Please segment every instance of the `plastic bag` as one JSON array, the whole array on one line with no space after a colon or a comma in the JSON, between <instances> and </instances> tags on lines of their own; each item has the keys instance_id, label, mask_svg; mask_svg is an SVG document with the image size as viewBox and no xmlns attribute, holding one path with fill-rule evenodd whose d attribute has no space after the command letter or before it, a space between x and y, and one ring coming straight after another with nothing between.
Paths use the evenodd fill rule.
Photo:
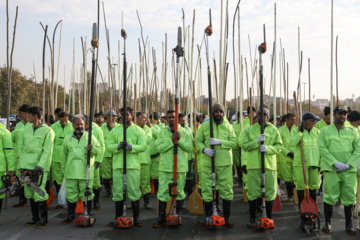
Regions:
<instances>
[{"instance_id":1,"label":"plastic bag","mask_svg":"<svg viewBox=\"0 0 360 240\"><path fill-rule=\"evenodd\" d=\"M64 178L58 195L58 201L59 205L64 206L62 207L67 207L66 192L66 181Z\"/></svg>"}]
</instances>

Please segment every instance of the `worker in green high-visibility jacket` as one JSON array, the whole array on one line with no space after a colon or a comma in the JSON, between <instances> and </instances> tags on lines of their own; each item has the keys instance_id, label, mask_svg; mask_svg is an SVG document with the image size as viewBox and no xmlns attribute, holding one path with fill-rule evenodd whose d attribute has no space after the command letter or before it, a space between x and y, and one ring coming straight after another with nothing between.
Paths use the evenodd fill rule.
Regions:
<instances>
[{"instance_id":1,"label":"worker in green high-visibility jacket","mask_svg":"<svg viewBox=\"0 0 360 240\"><path fill-rule=\"evenodd\" d=\"M204 122L200 128L195 139L195 143L198 149L202 154L203 165L202 182L201 184L202 188L202 194L205 205L205 211L206 217L210 217L212 214L212 202L213 198L212 187L213 182L212 179L212 163L211 158L215 156L215 165L216 185L218 189L220 197L223 199L223 210L225 222L225 225L229 227L233 227L233 224L230 219L231 207L231 201L233 198L233 183L232 164L233 166L232 149L237 147L236 135L234 129L228 121L225 121L224 114L225 110L223 105L219 103L214 103L212 107L213 123L213 138L210 137L210 121ZM214 150L210 148L214 145Z\"/></svg>"},{"instance_id":2,"label":"worker in green high-visibility jacket","mask_svg":"<svg viewBox=\"0 0 360 240\"><path fill-rule=\"evenodd\" d=\"M279 154L282 148L282 140L277 128L275 126L268 122L269 112L268 108L264 107L263 109L264 115L264 122L265 126L264 134L261 134L260 117L260 109L257 114L258 122L250 127L249 134L244 136L241 147L248 152L247 159L248 185L248 196L250 212L250 219L247 225L248 228L254 228L255 226L256 209L257 203L257 198L261 197L262 188L261 187L261 153L264 152L265 156L264 160L265 162L265 172L266 212L268 218L272 218L272 212L273 202L276 198L278 186L277 181L277 176L276 155ZM263 146L260 142L264 142Z\"/></svg>"},{"instance_id":3,"label":"worker in green high-visibility jacket","mask_svg":"<svg viewBox=\"0 0 360 240\"><path fill-rule=\"evenodd\" d=\"M37 184L40 189L45 193L43 197L31 187L24 183L25 197L30 198L30 202L32 215L32 219L25 224L28 226L36 224L36 228L43 228L48 225L48 217L47 200L49 196L45 189L47 178L50 171L55 134L52 129L41 121L42 111L42 107L30 107L27 109L28 115L28 119L30 124L26 124L24 131L22 142L23 142L21 153L18 164L22 178L27 177L25 173L29 170L40 174ZM40 217L38 216L40 211Z\"/></svg>"},{"instance_id":4,"label":"worker in green high-visibility jacket","mask_svg":"<svg viewBox=\"0 0 360 240\"><path fill-rule=\"evenodd\" d=\"M305 167L310 196L316 203L316 192L318 188L319 190L321 180L320 169L320 160L319 145L318 140L320 132L317 128L314 127L316 120L320 120L313 114L309 112L302 115L302 123L300 127L293 127L291 133L291 139L290 143L294 148L294 159L293 163L294 183L295 183L298 196L299 204L299 213L301 213L300 205L304 197L305 184L304 179L302 159L301 152L300 141L302 138L303 146L303 150L305 163Z\"/></svg>"},{"instance_id":5,"label":"worker in green high-visibility jacket","mask_svg":"<svg viewBox=\"0 0 360 240\"><path fill-rule=\"evenodd\" d=\"M324 173L324 197L325 225L322 230L324 233L331 233L331 222L333 210L333 205L335 205L339 198L344 207L345 217L345 229L348 234L356 234L356 230L352 226L352 210L356 200L357 168L360 157L360 142L359 135L354 128L345 124L346 118L348 111L346 106L339 105L334 110L334 122L321 130L319 138L319 146L322 159L321 164L321 169Z\"/></svg>"}]
</instances>

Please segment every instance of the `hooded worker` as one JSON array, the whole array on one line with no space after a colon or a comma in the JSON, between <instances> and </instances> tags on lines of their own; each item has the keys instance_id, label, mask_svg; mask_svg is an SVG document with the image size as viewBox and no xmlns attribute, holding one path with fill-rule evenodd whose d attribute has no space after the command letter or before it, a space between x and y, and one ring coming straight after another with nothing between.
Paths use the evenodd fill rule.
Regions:
<instances>
[{"instance_id":1,"label":"hooded worker","mask_svg":"<svg viewBox=\"0 0 360 240\"><path fill-rule=\"evenodd\" d=\"M10 175L13 176L15 173L15 160L12 141L10 132L6 129L4 128L0 128L0 178L1 180L4 175L6 175L6 170L8 169ZM0 214L2 208L3 198L5 197L5 193L1 194L0 195ZM1 182L0 180L0 189L4 188L5 187L2 180Z\"/></svg>"},{"instance_id":2,"label":"hooded worker","mask_svg":"<svg viewBox=\"0 0 360 240\"><path fill-rule=\"evenodd\" d=\"M20 156L18 164L18 168L20 169L22 178L27 177L30 172L32 172L38 177L38 181L35 182L44 194L43 197L31 187L24 183L25 197L30 199L32 218L26 225L29 226L36 224L36 228L43 228L48 225L47 200L49 196L45 189L47 178L50 170L53 151L53 146L55 135L52 129L44 123L41 122L42 111L42 107L29 107L27 110L28 116L28 120L30 124L26 124L24 131L22 142L23 142ZM40 217L38 216L40 211Z\"/></svg>"},{"instance_id":3,"label":"hooded worker","mask_svg":"<svg viewBox=\"0 0 360 240\"><path fill-rule=\"evenodd\" d=\"M185 129L178 125L178 131L175 132L175 110L167 110L166 118L168 125L161 130L157 143L157 148L160 153L159 172L159 188L157 196L159 200L159 212L157 221L153 223L153 227L160 227L166 224L166 203L171 199L169 193L169 184L174 181L174 147L175 141L176 139L178 144L177 161L177 184L176 211L178 215L181 207L186 196L184 189L186 178L186 174L188 170L188 158L186 153L190 153L193 151L193 147L191 139Z\"/></svg>"},{"instance_id":4,"label":"hooded worker","mask_svg":"<svg viewBox=\"0 0 360 240\"><path fill-rule=\"evenodd\" d=\"M248 228L254 228L255 226L257 198L261 197L262 192L261 181L261 153L263 152L265 156L264 160L265 162L265 173L266 213L268 218L272 218L272 212L273 202L276 197L278 187L277 180L277 172L276 155L279 154L282 148L282 142L280 134L275 126L268 122L269 112L268 107L263 107L264 117L264 134L261 134L260 117L260 109L257 114L258 122L250 127L248 135L244 135L242 139L241 146L244 150L248 152L247 157L248 188L248 197L250 212L250 219L247 225ZM264 145L260 143L264 141Z\"/></svg>"},{"instance_id":5,"label":"hooded worker","mask_svg":"<svg viewBox=\"0 0 360 240\"><path fill-rule=\"evenodd\" d=\"M316 203L316 192L318 188L319 190L321 180L320 169L320 164L319 141L318 141L320 130L314 127L316 121L320 120L313 114L309 112L302 115L302 123L300 127L293 127L291 131L291 137L290 144L294 149L293 171L294 175L294 180L296 187L299 203L299 212L301 213L300 205L304 197L305 184L304 179L302 159L300 141L302 138L303 146L303 151L305 163L305 167L310 196Z\"/></svg>"},{"instance_id":6,"label":"hooded worker","mask_svg":"<svg viewBox=\"0 0 360 240\"><path fill-rule=\"evenodd\" d=\"M219 103L214 103L212 107L213 125L213 138L210 137L210 121L203 123L200 128L195 139L195 143L199 151L203 153L202 156L203 163L202 184L201 182L203 199L205 204L205 211L206 217L211 217L212 213L212 202L213 198L212 187L213 183L212 178L212 162L211 158L214 157L215 163L216 185L218 189L220 197L223 199L223 210L225 221L225 225L229 227L233 227L233 223L230 221L231 201L233 198L233 185L232 164L233 166L232 149L237 147L236 135L230 123L224 121L224 116L225 110L223 105ZM210 147L214 145L214 150Z\"/></svg>"},{"instance_id":7,"label":"hooded worker","mask_svg":"<svg viewBox=\"0 0 360 240\"><path fill-rule=\"evenodd\" d=\"M20 176L20 171L18 167L18 164L21 153L23 142L22 142L25 126L27 125L28 121L28 115L27 110L30 106L26 104L24 104L19 108L18 115L18 116L21 120L17 123L15 128L11 133L12 143L13 141L14 146L14 150L16 173L17 176ZM19 190L19 202L12 206L15 208L28 205L27 204L27 200L24 193L24 187L22 186Z\"/></svg>"},{"instance_id":8,"label":"hooded worker","mask_svg":"<svg viewBox=\"0 0 360 240\"><path fill-rule=\"evenodd\" d=\"M140 184L143 197L144 201L144 208L151 209L150 202L151 189L150 182L150 166L151 162L150 151L150 143L152 139L152 133L151 128L150 128L146 125L147 121L147 116L145 112L137 112L136 115L137 118L136 125L143 129L145 133L146 137L146 151L139 153L141 169L140 172Z\"/></svg>"},{"instance_id":9,"label":"hooded worker","mask_svg":"<svg viewBox=\"0 0 360 240\"><path fill-rule=\"evenodd\" d=\"M63 142L66 136L67 136L73 133L74 129L73 130L73 125L69 120L68 114L66 112L62 111L62 112L57 113L56 117L59 119L56 123L52 124L51 127L55 134L55 138L54 143L52 161L52 174L57 193L59 194L59 192L63 179L62 169L60 155ZM56 208L62 208L59 204Z\"/></svg>"},{"instance_id":10,"label":"hooded worker","mask_svg":"<svg viewBox=\"0 0 360 240\"><path fill-rule=\"evenodd\" d=\"M319 146L322 159L321 164L321 169L324 173L324 197L325 225L322 230L324 233L331 233L331 222L333 210L333 205L335 205L339 198L344 207L345 217L345 229L348 234L356 235L356 230L352 226L352 209L356 201L357 177L357 168L360 157L360 142L359 135L354 128L345 124L346 117L348 110L346 106L339 105L334 110L334 122L321 130L319 137Z\"/></svg>"},{"instance_id":11,"label":"hooded worker","mask_svg":"<svg viewBox=\"0 0 360 240\"><path fill-rule=\"evenodd\" d=\"M110 132L106 141L106 148L109 153L113 154L113 162L112 166L113 172L113 200L115 203L115 222L123 213L124 198L123 200L124 189L123 182L123 175L124 171L123 166L123 159L124 149L126 152L126 171L127 193L128 198L131 202L133 212L134 226L142 226L139 216L139 204L141 195L140 186L140 172L141 168L140 163L140 153L145 152L147 147L146 144L146 135L143 129L132 122L134 115L132 109L128 107L125 112L123 108L120 113L123 117L123 124L127 124L126 131L126 143L123 138L124 129L122 125L118 126ZM113 221L109 223L111 226L115 223Z\"/></svg>"},{"instance_id":12,"label":"hooded worker","mask_svg":"<svg viewBox=\"0 0 360 240\"><path fill-rule=\"evenodd\" d=\"M85 196L88 195L87 211L90 215L91 209L91 201L94 195L92 189L94 174L95 157L101 154L101 147L97 139L92 134L91 139L91 144L89 144L89 134L85 130L85 117L82 115L75 115L73 118L73 126L74 130L73 134L66 136L63 143L61 154L62 169L66 180L66 197L68 205L68 217L61 224L68 224L75 221L75 212L76 204L80 198L83 201L85 201ZM89 181L88 186L89 190L86 189L87 177L87 156L89 150L91 154L90 158Z\"/></svg>"},{"instance_id":13,"label":"hooded worker","mask_svg":"<svg viewBox=\"0 0 360 240\"><path fill-rule=\"evenodd\" d=\"M112 170L113 154L109 152L106 147L105 151L100 169L100 174L103 180L104 185L106 192L105 198L106 197L111 197L111 186ZM101 129L102 129L105 142L106 142L107 138L110 133L115 127L119 126L119 124L115 122L115 120L117 116L116 112L113 110L107 110L106 113L106 123L102 124Z\"/></svg>"},{"instance_id":14,"label":"hooded worker","mask_svg":"<svg viewBox=\"0 0 360 240\"><path fill-rule=\"evenodd\" d=\"M291 113L287 113L285 116L285 124L278 129L279 132L282 140L283 144L282 150L278 156L279 156L281 163L281 169L282 175L285 181L288 197L287 202L293 202L293 190L294 186L293 181L293 172L294 152L294 148L291 144L291 136L292 128L294 127L295 119L295 115Z\"/></svg>"}]
</instances>

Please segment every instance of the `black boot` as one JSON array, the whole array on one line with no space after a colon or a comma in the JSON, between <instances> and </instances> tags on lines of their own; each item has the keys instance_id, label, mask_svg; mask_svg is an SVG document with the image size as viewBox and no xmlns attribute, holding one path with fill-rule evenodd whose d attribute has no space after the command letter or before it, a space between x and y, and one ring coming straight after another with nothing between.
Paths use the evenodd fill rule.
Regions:
<instances>
[{"instance_id":1,"label":"black boot","mask_svg":"<svg viewBox=\"0 0 360 240\"><path fill-rule=\"evenodd\" d=\"M232 222L230 221L231 205L231 201L229 200L225 200L223 199L224 214L225 224L225 225L229 227L233 227L234 226Z\"/></svg>"},{"instance_id":2,"label":"black boot","mask_svg":"<svg viewBox=\"0 0 360 240\"><path fill-rule=\"evenodd\" d=\"M249 205L250 215L250 219L247 225L247 228L251 229L255 227L256 212L257 204L257 200L251 200L253 201L248 201Z\"/></svg>"},{"instance_id":3,"label":"black boot","mask_svg":"<svg viewBox=\"0 0 360 240\"><path fill-rule=\"evenodd\" d=\"M105 196L103 197L107 198L111 197L111 179L103 179L104 185L106 192Z\"/></svg>"},{"instance_id":4,"label":"black boot","mask_svg":"<svg viewBox=\"0 0 360 240\"><path fill-rule=\"evenodd\" d=\"M93 201L94 203L94 209L96 210L100 210L101 208L99 203L99 199L100 195L101 187L97 189L93 189L94 195Z\"/></svg>"},{"instance_id":5,"label":"black boot","mask_svg":"<svg viewBox=\"0 0 360 240\"><path fill-rule=\"evenodd\" d=\"M39 207L38 203L33 200L35 199L30 199L30 203L32 215L32 219L28 222L26 222L26 226L29 226L39 223L40 219L39 214Z\"/></svg>"},{"instance_id":6,"label":"black boot","mask_svg":"<svg viewBox=\"0 0 360 240\"><path fill-rule=\"evenodd\" d=\"M70 222L75 222L75 215L76 203L71 203L67 201L68 207L68 213L67 220L66 218L63 222L62 220L62 224L66 225L67 224L72 223Z\"/></svg>"},{"instance_id":7,"label":"black boot","mask_svg":"<svg viewBox=\"0 0 360 240\"><path fill-rule=\"evenodd\" d=\"M123 206L124 202L122 201L115 201L115 217L114 221L109 222L109 226L114 226L114 224L118 218L122 216L123 212Z\"/></svg>"},{"instance_id":8,"label":"black boot","mask_svg":"<svg viewBox=\"0 0 360 240\"><path fill-rule=\"evenodd\" d=\"M356 230L352 227L352 217L353 205L349 205L351 206L344 206L345 217L346 221L346 226L345 230L348 234L355 235L357 234Z\"/></svg>"},{"instance_id":9,"label":"black boot","mask_svg":"<svg viewBox=\"0 0 360 240\"><path fill-rule=\"evenodd\" d=\"M273 202L274 201L267 201L265 202L266 206L265 204L266 208L266 214L268 218L272 219Z\"/></svg>"},{"instance_id":10,"label":"black boot","mask_svg":"<svg viewBox=\"0 0 360 240\"><path fill-rule=\"evenodd\" d=\"M317 196L317 190L309 190L309 194L310 198L311 198L316 202L317 202L317 198L316 200Z\"/></svg>"},{"instance_id":11,"label":"black boot","mask_svg":"<svg viewBox=\"0 0 360 240\"><path fill-rule=\"evenodd\" d=\"M256 201L256 211L259 213L263 212L262 211L262 206L263 198L261 197L259 198L257 198Z\"/></svg>"},{"instance_id":12,"label":"black boot","mask_svg":"<svg viewBox=\"0 0 360 240\"><path fill-rule=\"evenodd\" d=\"M150 204L150 193L146 193L148 194L143 195L144 203L144 208L148 209L152 209L152 206Z\"/></svg>"},{"instance_id":13,"label":"black boot","mask_svg":"<svg viewBox=\"0 0 360 240\"><path fill-rule=\"evenodd\" d=\"M159 182L158 179L153 179L154 186L155 190L155 195L157 195L159 186Z\"/></svg>"},{"instance_id":14,"label":"black boot","mask_svg":"<svg viewBox=\"0 0 360 240\"><path fill-rule=\"evenodd\" d=\"M330 233L331 231L331 222L333 210L333 205L330 205L324 202L325 221L325 225L322 229L322 232L326 233Z\"/></svg>"},{"instance_id":15,"label":"black boot","mask_svg":"<svg viewBox=\"0 0 360 240\"><path fill-rule=\"evenodd\" d=\"M287 197L288 195L287 202L289 203L293 202L293 189L292 182L285 182L287 191Z\"/></svg>"},{"instance_id":16,"label":"black boot","mask_svg":"<svg viewBox=\"0 0 360 240\"><path fill-rule=\"evenodd\" d=\"M136 200L138 201L133 201L131 202L132 206L133 214L134 226L142 226L142 223L139 217L139 210L140 200Z\"/></svg>"},{"instance_id":17,"label":"black boot","mask_svg":"<svg viewBox=\"0 0 360 240\"><path fill-rule=\"evenodd\" d=\"M182 200L177 200L176 203L176 211L179 216L180 210L181 210L183 206L183 202L185 201Z\"/></svg>"},{"instance_id":18,"label":"black boot","mask_svg":"<svg viewBox=\"0 0 360 240\"><path fill-rule=\"evenodd\" d=\"M188 198L190 197L190 196L193 192L193 180L186 180L186 187Z\"/></svg>"},{"instance_id":19,"label":"black boot","mask_svg":"<svg viewBox=\"0 0 360 240\"><path fill-rule=\"evenodd\" d=\"M15 208L23 206L27 206L27 200L24 193L24 186L20 188L19 191L19 202L17 204L13 205L13 208Z\"/></svg>"},{"instance_id":20,"label":"black boot","mask_svg":"<svg viewBox=\"0 0 360 240\"><path fill-rule=\"evenodd\" d=\"M166 212L165 214L166 208L166 204L168 203L164 202L163 202L159 200L159 209L158 218L156 222L154 224L153 222L153 227L158 228L164 225L166 225Z\"/></svg>"},{"instance_id":21,"label":"black boot","mask_svg":"<svg viewBox=\"0 0 360 240\"><path fill-rule=\"evenodd\" d=\"M212 201L210 202L204 202L205 210L205 220L202 224L202 226L207 226L206 221L206 219L212 216L212 211L213 203Z\"/></svg>"},{"instance_id":22,"label":"black boot","mask_svg":"<svg viewBox=\"0 0 360 240\"><path fill-rule=\"evenodd\" d=\"M36 223L36 228L43 228L47 226L48 224L48 214L47 201L41 201L37 204L39 204L40 214L40 221L37 225Z\"/></svg>"},{"instance_id":23,"label":"black boot","mask_svg":"<svg viewBox=\"0 0 360 240\"><path fill-rule=\"evenodd\" d=\"M58 184L57 181L54 181L54 183L57 195L59 194L61 186L61 184Z\"/></svg>"},{"instance_id":24,"label":"black boot","mask_svg":"<svg viewBox=\"0 0 360 240\"><path fill-rule=\"evenodd\" d=\"M303 201L304 197L304 190L297 190L298 199L299 203L299 209L298 214L301 214L302 210L301 212L301 202Z\"/></svg>"},{"instance_id":25,"label":"black boot","mask_svg":"<svg viewBox=\"0 0 360 240\"><path fill-rule=\"evenodd\" d=\"M1 211L2 207L3 199L0 199L0 214L1 216Z\"/></svg>"},{"instance_id":26,"label":"black boot","mask_svg":"<svg viewBox=\"0 0 360 240\"><path fill-rule=\"evenodd\" d=\"M220 199L219 192L217 189L216 194L216 202L217 212L219 213L223 213L223 210L220 205Z\"/></svg>"}]
</instances>

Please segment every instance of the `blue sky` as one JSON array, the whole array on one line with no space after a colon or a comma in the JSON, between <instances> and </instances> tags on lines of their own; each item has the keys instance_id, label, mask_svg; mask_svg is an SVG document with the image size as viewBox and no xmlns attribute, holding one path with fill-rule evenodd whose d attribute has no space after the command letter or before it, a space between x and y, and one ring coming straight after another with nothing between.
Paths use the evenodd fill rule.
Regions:
<instances>
[{"instance_id":1,"label":"blue sky","mask_svg":"<svg viewBox=\"0 0 360 240\"><path fill-rule=\"evenodd\" d=\"M176 46L176 39L177 27L182 25L182 12L180 8L184 8L186 25L192 25L193 9L196 13L194 44L200 44L202 40L203 30L208 24L208 9L212 7L214 33L210 38L209 46L212 58L214 52L218 59L219 51L220 29L220 11L221 1L180 0L176 1L153 0L145 1L134 0L130 1L104 0L108 28L110 32L111 57L118 61L118 40L121 40L121 52L124 45L120 36L121 22L121 12L124 12L124 28L128 31L127 48L128 62L139 65L138 39L140 35L140 29L135 10L139 11L143 27L143 34L149 38L151 47L156 50L159 79L162 59L162 43L165 39L165 32L168 38L168 61L169 67L167 84L171 87L171 49ZM10 20L10 33L12 38L15 7L19 5L19 13L13 65L25 75L30 77L33 73L33 61L35 65L37 81L41 80L43 30L38 22L49 25L51 40L53 30L58 20L63 19L59 79L61 85L64 80L64 64L66 68L65 78L67 88L70 83L72 60L73 38L75 38L76 61L75 65L78 70L82 62L81 37L87 37L89 47L92 27L92 23L96 21L97 15L97 1L71 0L54 0L50 1L40 0L10 0L9 4ZM278 0L277 5L277 36L278 40L277 51L277 86L279 89L279 65L280 37L290 69L290 92L295 91L298 80L298 26L301 32L301 49L303 53L303 64L302 81L308 82L307 60L311 57L311 69L312 93L317 98L328 98L330 94L330 20L331 0L306 0L302 1L288 0ZM359 20L360 2L355 0L334 1L334 47L336 35L339 36L338 56L339 78L339 94L341 99L360 96L356 90L360 86L357 61L360 50L360 46L357 41L360 37L358 24ZM268 51L263 57L267 94L269 89L270 75L270 56L274 39L274 1L250 1L243 0L240 8L241 22L241 54L247 58L250 67L248 34L250 35L253 58L255 46L262 42L262 23L266 24L267 31ZM230 0L229 5L230 25L228 54L227 59L230 63L227 95L228 100L234 97L233 84L232 51L232 21L237 0ZM1 1L0 6L0 22L2 26L0 30L1 55L0 60L1 65L6 64L6 22L5 1ZM102 10L101 6L100 53L99 63L103 74L107 76L107 50ZM207 95L205 51L202 51L203 87L203 94ZM56 54L57 56L60 29L58 27L56 41ZM91 57L88 53L88 70L90 71L90 63ZM50 64L50 56L48 52L46 61ZM334 85L335 83L335 63L334 65ZM197 55L195 51L194 58L195 63ZM235 40L237 46L237 31ZM48 77L48 69L45 76Z\"/></svg>"}]
</instances>

